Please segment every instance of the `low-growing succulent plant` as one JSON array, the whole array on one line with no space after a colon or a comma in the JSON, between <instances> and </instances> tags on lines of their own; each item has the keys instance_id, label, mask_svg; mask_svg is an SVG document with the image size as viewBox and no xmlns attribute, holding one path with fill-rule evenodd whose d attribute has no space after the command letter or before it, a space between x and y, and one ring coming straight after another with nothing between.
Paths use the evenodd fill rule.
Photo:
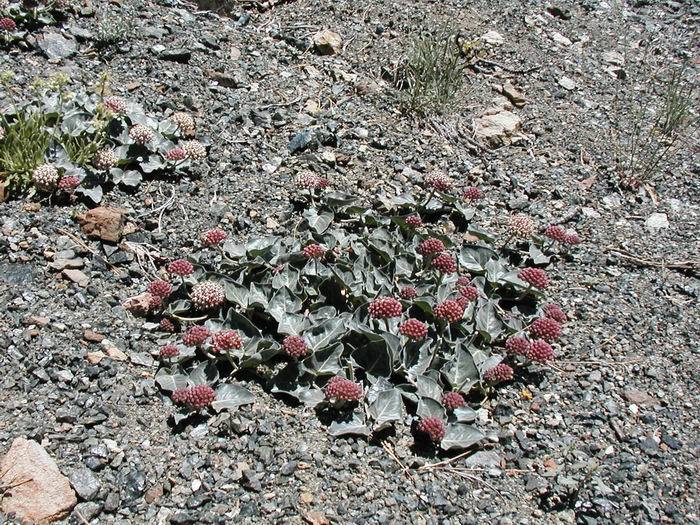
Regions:
<instances>
[{"instance_id":1,"label":"low-growing succulent plant","mask_svg":"<svg viewBox=\"0 0 700 525\"><path fill-rule=\"evenodd\" d=\"M530 342L525 338L521 336L513 336L508 339L505 344L506 349L510 352L523 356L527 356L530 349Z\"/></svg>"},{"instance_id":2,"label":"low-growing succulent plant","mask_svg":"<svg viewBox=\"0 0 700 525\"><path fill-rule=\"evenodd\" d=\"M434 269L443 274L451 274L457 272L457 263L455 259L451 254L447 252L443 252L438 255L431 260L431 265Z\"/></svg>"},{"instance_id":3,"label":"low-growing succulent plant","mask_svg":"<svg viewBox=\"0 0 700 525\"><path fill-rule=\"evenodd\" d=\"M561 324L566 323L569 318L559 305L553 303L545 306L543 310L545 316L556 321Z\"/></svg>"},{"instance_id":4,"label":"low-growing succulent plant","mask_svg":"<svg viewBox=\"0 0 700 525\"><path fill-rule=\"evenodd\" d=\"M4 18L0 18L0 31L10 32L14 32L17 28L17 26L14 20L8 17L2 17Z\"/></svg>"},{"instance_id":5,"label":"low-growing succulent plant","mask_svg":"<svg viewBox=\"0 0 700 525\"><path fill-rule=\"evenodd\" d=\"M566 236L566 230L562 227L558 225L551 225L544 229L544 235L554 241L563 242Z\"/></svg>"},{"instance_id":6,"label":"low-growing succulent plant","mask_svg":"<svg viewBox=\"0 0 700 525\"><path fill-rule=\"evenodd\" d=\"M80 184L80 179L75 176L63 176L59 181L58 185L58 189L63 191L72 193Z\"/></svg>"},{"instance_id":7,"label":"low-growing succulent plant","mask_svg":"<svg viewBox=\"0 0 700 525\"><path fill-rule=\"evenodd\" d=\"M207 157L206 147L201 142L194 140L188 140L182 142L181 147L185 154L187 159L196 160L201 160Z\"/></svg>"},{"instance_id":8,"label":"low-growing succulent plant","mask_svg":"<svg viewBox=\"0 0 700 525\"><path fill-rule=\"evenodd\" d=\"M175 162L179 162L183 161L188 158L187 153L183 147L178 146L168 150L164 154L164 158L168 161Z\"/></svg>"},{"instance_id":9,"label":"low-growing succulent plant","mask_svg":"<svg viewBox=\"0 0 700 525\"><path fill-rule=\"evenodd\" d=\"M102 149L98 150L93 159L93 165L96 169L101 170L108 170L117 165L119 158L113 149Z\"/></svg>"},{"instance_id":10,"label":"low-growing succulent plant","mask_svg":"<svg viewBox=\"0 0 700 525\"><path fill-rule=\"evenodd\" d=\"M546 289L549 285L549 278L546 272L539 268L524 268L519 272L518 277L530 285L536 288L541 289Z\"/></svg>"},{"instance_id":11,"label":"low-growing succulent plant","mask_svg":"<svg viewBox=\"0 0 700 525\"><path fill-rule=\"evenodd\" d=\"M118 96L106 96L102 101L102 105L110 112L116 114L123 114L127 113L128 109L128 105L126 100L122 97Z\"/></svg>"},{"instance_id":12,"label":"low-growing succulent plant","mask_svg":"<svg viewBox=\"0 0 700 525\"><path fill-rule=\"evenodd\" d=\"M425 176L424 180L427 187L436 190L444 192L448 191L452 188L453 182L451 178L447 175L439 171L435 171Z\"/></svg>"},{"instance_id":13,"label":"low-growing succulent plant","mask_svg":"<svg viewBox=\"0 0 700 525\"><path fill-rule=\"evenodd\" d=\"M32 176L32 180L37 189L44 192L52 192L57 186L60 176L56 167L50 164L44 164L34 169Z\"/></svg>"},{"instance_id":14,"label":"low-growing succulent plant","mask_svg":"<svg viewBox=\"0 0 700 525\"><path fill-rule=\"evenodd\" d=\"M206 157L206 148L202 143L193 139L170 120L148 114L136 103L117 96L103 96L108 90L104 77L94 94L80 88L75 92L69 91L66 78L53 77L48 81L39 83L34 95L24 100L15 100L0 118L0 129L4 135L0 142L0 183L14 195L35 189L45 193L66 191L96 203L101 201L104 189L117 184L128 187L136 187L146 175L160 173L178 174L188 169L191 164ZM53 166L60 174L50 180L46 165ZM59 179L67 181L60 185Z\"/></svg>"},{"instance_id":15,"label":"low-growing succulent plant","mask_svg":"<svg viewBox=\"0 0 700 525\"><path fill-rule=\"evenodd\" d=\"M464 307L456 300L448 299L435 306L434 311L435 317L440 320L450 323L456 323L462 320L464 312Z\"/></svg>"},{"instance_id":16,"label":"low-growing succulent plant","mask_svg":"<svg viewBox=\"0 0 700 525\"><path fill-rule=\"evenodd\" d=\"M15 0L11 1L3 0L0 4L0 45L7 45L27 39L28 33L42 26L53 25L65 18L65 12L68 6L66 1L48 0L44 1L38 0Z\"/></svg>"},{"instance_id":17,"label":"low-growing succulent plant","mask_svg":"<svg viewBox=\"0 0 700 525\"><path fill-rule=\"evenodd\" d=\"M417 297L418 293L415 287L411 286L403 286L399 291L399 295L402 299L409 300L414 298Z\"/></svg>"},{"instance_id":18,"label":"low-growing succulent plant","mask_svg":"<svg viewBox=\"0 0 700 525\"><path fill-rule=\"evenodd\" d=\"M468 276L462 275L458 277L456 283L455 281L455 285L458 289L459 288L465 287L471 285L471 278Z\"/></svg>"},{"instance_id":19,"label":"low-growing succulent plant","mask_svg":"<svg viewBox=\"0 0 700 525\"><path fill-rule=\"evenodd\" d=\"M148 144L154 137L154 133L152 129L142 124L137 124L129 130L129 137L135 144L144 145Z\"/></svg>"},{"instance_id":20,"label":"low-growing succulent plant","mask_svg":"<svg viewBox=\"0 0 700 525\"><path fill-rule=\"evenodd\" d=\"M179 259L166 265L173 289L150 316L174 320L185 329L180 342L172 335L162 334L169 344L181 344L179 355L163 361L155 379L163 389L172 392L221 381L211 406L214 410L233 409L254 399L245 387L226 381L244 370L265 376L271 392L291 396L306 405L328 411L332 421L327 430L334 436L371 433L404 421L408 412L421 432L445 450L469 447L483 436L472 424L476 417L468 401L474 393L487 396L496 384L512 379L519 368L553 360L555 351L546 339L552 339L560 313L551 306L539 306L550 279L542 267L551 260L540 249L542 239L529 238L530 247L496 248L494 238L480 231L473 243L462 242L461 231L470 231L474 210L464 207L464 200L436 191L430 199L414 195L382 196L366 208L358 205L356 197L336 192L313 193L320 188L309 182L316 174L303 174L305 188L313 190L300 198L313 199L294 228L296 238L272 236L237 244L215 229L205 233L190 259ZM455 224L457 244L444 234L440 221L449 219ZM414 214L423 217L421 229L407 228L405 218ZM195 406L182 400L185 412Z\"/></svg>"},{"instance_id":21,"label":"low-growing succulent plant","mask_svg":"<svg viewBox=\"0 0 700 525\"><path fill-rule=\"evenodd\" d=\"M159 323L159 327L162 331L166 332L173 333L176 331L176 327L172 320L168 318L162 318Z\"/></svg>"},{"instance_id":22,"label":"low-growing succulent plant","mask_svg":"<svg viewBox=\"0 0 700 525\"><path fill-rule=\"evenodd\" d=\"M423 225L423 221L419 215L414 214L406 217L405 220L406 224L414 228L417 228Z\"/></svg>"},{"instance_id":23,"label":"low-growing succulent plant","mask_svg":"<svg viewBox=\"0 0 700 525\"><path fill-rule=\"evenodd\" d=\"M511 217L509 221L509 227L512 235L524 239L526 239L530 237L534 231L535 227L534 221L528 216L522 214L518 214Z\"/></svg>"},{"instance_id":24,"label":"low-growing succulent plant","mask_svg":"<svg viewBox=\"0 0 700 525\"><path fill-rule=\"evenodd\" d=\"M459 288L459 293L468 301L476 301L480 296L479 290L476 286L466 285L468 286L463 286Z\"/></svg>"},{"instance_id":25,"label":"low-growing succulent plant","mask_svg":"<svg viewBox=\"0 0 700 525\"><path fill-rule=\"evenodd\" d=\"M194 136L195 132L195 122L191 115L187 113L183 112L177 112L170 116L170 120L175 123L178 128L182 133L186 137Z\"/></svg>"}]
</instances>

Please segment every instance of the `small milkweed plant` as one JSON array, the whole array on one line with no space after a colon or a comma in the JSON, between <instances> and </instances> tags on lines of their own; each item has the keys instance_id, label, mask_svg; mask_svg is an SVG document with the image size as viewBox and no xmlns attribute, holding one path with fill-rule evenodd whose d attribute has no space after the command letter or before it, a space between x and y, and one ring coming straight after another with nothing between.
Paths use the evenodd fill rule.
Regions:
<instances>
[{"instance_id":1,"label":"small milkweed plant","mask_svg":"<svg viewBox=\"0 0 700 525\"><path fill-rule=\"evenodd\" d=\"M7 106L0 109L0 193L14 195L28 193L57 198L81 195L95 203L100 203L104 190L117 185L134 188L139 185L145 175L176 175L189 167L191 163L205 158L207 154L204 144L194 139L195 123L192 116L183 112L176 112L166 117L148 114L138 102L110 94L105 76L92 92L84 89L73 92L67 89L68 79L62 76L36 83L33 98L18 101L9 88L12 74L3 76L3 85L0 89L0 101L10 101Z\"/></svg>"},{"instance_id":2,"label":"small milkweed plant","mask_svg":"<svg viewBox=\"0 0 700 525\"><path fill-rule=\"evenodd\" d=\"M297 178L308 198L294 237L271 236L240 244L228 239L223 229L204 232L194 255L169 262L144 293L124 303L128 309L151 317L150 327L163 331L156 382L178 407L177 421L196 411L232 409L253 402L254 395L235 379L243 370L259 375L273 393L290 396L317 411L326 419L331 436L351 434L367 436L400 422L411 423L417 439L446 450L470 447L485 437L474 424L479 404L496 384L510 381L521 367L550 362L555 356L554 344L567 318L561 308L544 300L550 281L545 268L557 257L551 246L578 242L560 226L554 229L557 239L535 232L534 221L521 215L509 220L509 239L505 243L471 226L482 192L470 187L460 195L445 175L428 175L425 191L378 197L371 207L362 207L354 196L327 190L328 181L308 171ZM447 224L454 226L452 236L441 235Z\"/></svg>"},{"instance_id":3,"label":"small milkweed plant","mask_svg":"<svg viewBox=\"0 0 700 525\"><path fill-rule=\"evenodd\" d=\"M30 31L42 26L54 25L66 18L70 8L69 0L38 1L34 2L24 1L0 0L0 47L6 47L14 43L24 40Z\"/></svg>"}]
</instances>

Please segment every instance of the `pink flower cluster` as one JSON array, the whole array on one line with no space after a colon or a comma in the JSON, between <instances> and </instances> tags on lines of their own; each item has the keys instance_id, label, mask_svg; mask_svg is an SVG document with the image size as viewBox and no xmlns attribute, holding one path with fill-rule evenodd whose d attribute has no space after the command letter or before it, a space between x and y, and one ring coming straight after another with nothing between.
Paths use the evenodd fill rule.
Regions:
<instances>
[{"instance_id":1,"label":"pink flower cluster","mask_svg":"<svg viewBox=\"0 0 700 525\"><path fill-rule=\"evenodd\" d=\"M378 297L369 304L369 313L372 318L381 319L392 318L401 316L403 308L400 302L396 299L392 297Z\"/></svg>"}]
</instances>

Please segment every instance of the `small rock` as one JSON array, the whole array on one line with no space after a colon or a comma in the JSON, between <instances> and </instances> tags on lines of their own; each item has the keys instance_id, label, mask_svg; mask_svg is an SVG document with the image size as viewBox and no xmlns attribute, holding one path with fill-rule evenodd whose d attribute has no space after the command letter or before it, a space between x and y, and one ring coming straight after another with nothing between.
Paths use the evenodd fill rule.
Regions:
<instances>
[{"instance_id":1,"label":"small rock","mask_svg":"<svg viewBox=\"0 0 700 525\"><path fill-rule=\"evenodd\" d=\"M494 114L488 114L478 118L475 121L475 136L486 141L492 147L498 147L510 143L510 138L516 131L520 129L522 123L521 118L509 111L502 111Z\"/></svg>"},{"instance_id":2,"label":"small rock","mask_svg":"<svg viewBox=\"0 0 700 525\"><path fill-rule=\"evenodd\" d=\"M489 451L478 451L464 460L464 468L477 467L498 467L501 465L502 459L500 455L495 452Z\"/></svg>"},{"instance_id":3,"label":"small rock","mask_svg":"<svg viewBox=\"0 0 700 525\"><path fill-rule=\"evenodd\" d=\"M663 213L653 213L646 219L645 224L646 228L653 233L657 233L660 229L664 229L669 227L669 223L668 219L667 214Z\"/></svg>"},{"instance_id":4,"label":"small rock","mask_svg":"<svg viewBox=\"0 0 700 525\"><path fill-rule=\"evenodd\" d=\"M646 393L636 389L632 388L624 389L623 396L628 402L633 403L637 405L649 405L654 404L656 400L651 396Z\"/></svg>"},{"instance_id":5,"label":"small rock","mask_svg":"<svg viewBox=\"0 0 700 525\"><path fill-rule=\"evenodd\" d=\"M568 47L572 45L572 41L563 35L557 32L554 32L551 36L552 38L555 42Z\"/></svg>"},{"instance_id":6,"label":"small rock","mask_svg":"<svg viewBox=\"0 0 700 525\"><path fill-rule=\"evenodd\" d=\"M290 476L296 471L298 464L296 461L291 461L286 463L281 467L280 472L282 475L286 476Z\"/></svg>"},{"instance_id":7,"label":"small rock","mask_svg":"<svg viewBox=\"0 0 700 525\"><path fill-rule=\"evenodd\" d=\"M342 50L342 37L337 33L330 30L324 30L317 33L313 36L313 42L317 52L322 55L332 55L339 54Z\"/></svg>"},{"instance_id":8,"label":"small rock","mask_svg":"<svg viewBox=\"0 0 700 525\"><path fill-rule=\"evenodd\" d=\"M101 344L105 350L106 354L112 359L116 361L125 361L129 358L124 352L117 347L110 341L108 339L104 339Z\"/></svg>"},{"instance_id":9,"label":"small rock","mask_svg":"<svg viewBox=\"0 0 700 525\"><path fill-rule=\"evenodd\" d=\"M192 514L185 512L179 512L175 514L170 518L170 523L173 525L188 525L192 524L196 522L196 520Z\"/></svg>"},{"instance_id":10,"label":"small rock","mask_svg":"<svg viewBox=\"0 0 700 525\"><path fill-rule=\"evenodd\" d=\"M84 332L83 337L86 341L91 342L98 343L102 342L105 338L105 336L103 335L88 329L87 328Z\"/></svg>"},{"instance_id":11,"label":"small rock","mask_svg":"<svg viewBox=\"0 0 700 525\"><path fill-rule=\"evenodd\" d=\"M48 59L58 60L72 56L76 53L77 47L75 40L66 38L62 34L54 32L46 33L42 39L38 41L38 46L44 53Z\"/></svg>"},{"instance_id":12,"label":"small rock","mask_svg":"<svg viewBox=\"0 0 700 525\"><path fill-rule=\"evenodd\" d=\"M501 91L510 101L513 105L519 108L526 106L527 101L524 97L513 85L508 82L506 82L503 86Z\"/></svg>"},{"instance_id":13,"label":"small rock","mask_svg":"<svg viewBox=\"0 0 700 525\"><path fill-rule=\"evenodd\" d=\"M11 491L6 491L0 502L2 511L7 514L14 513L21 519L31 522L43 523L63 519L78 502L67 478L61 474L53 459L37 442L16 437L7 453L0 462L0 486L13 487Z\"/></svg>"},{"instance_id":14,"label":"small rock","mask_svg":"<svg viewBox=\"0 0 700 525\"><path fill-rule=\"evenodd\" d=\"M546 8L549 14L555 17L560 18L564 20L570 20L572 17L570 10L556 5L553 5Z\"/></svg>"},{"instance_id":15,"label":"small rock","mask_svg":"<svg viewBox=\"0 0 700 525\"><path fill-rule=\"evenodd\" d=\"M89 282L89 277L79 270L75 269L67 269L62 271L62 275L71 281L77 284L82 287L86 287Z\"/></svg>"},{"instance_id":16,"label":"small rock","mask_svg":"<svg viewBox=\"0 0 700 525\"><path fill-rule=\"evenodd\" d=\"M85 502L77 505L74 510L73 514L77 516L80 523L89 522L96 518L100 514L102 510L102 506L98 503L94 502Z\"/></svg>"},{"instance_id":17,"label":"small rock","mask_svg":"<svg viewBox=\"0 0 700 525\"><path fill-rule=\"evenodd\" d=\"M145 492L144 497L145 501L150 504L155 502L159 500L162 496L164 492L163 485L161 484L156 484Z\"/></svg>"},{"instance_id":18,"label":"small rock","mask_svg":"<svg viewBox=\"0 0 700 525\"><path fill-rule=\"evenodd\" d=\"M188 63L191 58L192 54L190 50L183 48L176 48L174 49L167 49L163 50L158 53L158 58L162 60L166 60L181 63Z\"/></svg>"},{"instance_id":19,"label":"small rock","mask_svg":"<svg viewBox=\"0 0 700 525\"><path fill-rule=\"evenodd\" d=\"M659 444L654 438L650 437L645 437L647 438L642 439L640 443L640 448L648 454L652 455L657 452L659 448Z\"/></svg>"},{"instance_id":20,"label":"small rock","mask_svg":"<svg viewBox=\"0 0 700 525\"><path fill-rule=\"evenodd\" d=\"M505 39L501 34L497 32L492 30L493 31L489 31L480 37L481 40L489 44L494 45L501 45L505 43Z\"/></svg>"},{"instance_id":21,"label":"small rock","mask_svg":"<svg viewBox=\"0 0 700 525\"><path fill-rule=\"evenodd\" d=\"M92 472L88 468L83 468L74 471L70 476L70 482L73 488L81 499L89 501L95 497L99 491L101 485L99 481Z\"/></svg>"},{"instance_id":22,"label":"small rock","mask_svg":"<svg viewBox=\"0 0 700 525\"><path fill-rule=\"evenodd\" d=\"M223 87L235 89L243 86L244 84L243 79L239 76L233 75L228 73L215 71L209 71L208 75L210 79L218 83L218 85Z\"/></svg>"},{"instance_id":23,"label":"small rock","mask_svg":"<svg viewBox=\"0 0 700 525\"><path fill-rule=\"evenodd\" d=\"M66 269L76 269L83 268L84 264L84 260L81 258L74 258L70 259L58 259L54 261L49 265L52 269L60 271Z\"/></svg>"},{"instance_id":24,"label":"small rock","mask_svg":"<svg viewBox=\"0 0 700 525\"><path fill-rule=\"evenodd\" d=\"M290 153L294 153L305 150L308 147L315 141L315 136L312 130L303 130L295 135L291 140L288 145L288 149Z\"/></svg>"},{"instance_id":25,"label":"small rock","mask_svg":"<svg viewBox=\"0 0 700 525\"><path fill-rule=\"evenodd\" d=\"M678 450L682 448L682 444L679 440L672 436L664 432L662 435L662 442L672 449L674 450Z\"/></svg>"},{"instance_id":26,"label":"small rock","mask_svg":"<svg viewBox=\"0 0 700 525\"><path fill-rule=\"evenodd\" d=\"M84 233L90 237L97 238L110 242L118 242L123 234L125 219L125 211L117 208L103 207L98 207L88 211L84 214L78 216L78 222L80 223Z\"/></svg>"},{"instance_id":27,"label":"small rock","mask_svg":"<svg viewBox=\"0 0 700 525\"><path fill-rule=\"evenodd\" d=\"M624 61L624 57L621 53L614 51L609 51L611 52L606 52L602 54L603 61L609 64L616 66L620 66L624 65L625 59Z\"/></svg>"},{"instance_id":28,"label":"small rock","mask_svg":"<svg viewBox=\"0 0 700 525\"><path fill-rule=\"evenodd\" d=\"M122 303L122 307L134 315L145 315L149 311L153 296L147 292L128 298Z\"/></svg>"},{"instance_id":29,"label":"small rock","mask_svg":"<svg viewBox=\"0 0 700 525\"><path fill-rule=\"evenodd\" d=\"M322 513L318 511L309 511L302 514L304 520L311 525L330 525L330 520Z\"/></svg>"},{"instance_id":30,"label":"small rock","mask_svg":"<svg viewBox=\"0 0 700 525\"><path fill-rule=\"evenodd\" d=\"M570 91L574 89L575 89L576 85L574 81L570 78L565 76L558 81L559 85L565 89Z\"/></svg>"},{"instance_id":31,"label":"small rock","mask_svg":"<svg viewBox=\"0 0 700 525\"><path fill-rule=\"evenodd\" d=\"M119 507L120 503L120 499L119 494L115 492L111 492L106 498L104 504L104 510L107 512L112 512L116 511Z\"/></svg>"},{"instance_id":32,"label":"small rock","mask_svg":"<svg viewBox=\"0 0 700 525\"><path fill-rule=\"evenodd\" d=\"M98 352L89 352L86 354L86 358L90 364L97 364L103 359L106 357L105 354L100 351L96 351Z\"/></svg>"}]
</instances>

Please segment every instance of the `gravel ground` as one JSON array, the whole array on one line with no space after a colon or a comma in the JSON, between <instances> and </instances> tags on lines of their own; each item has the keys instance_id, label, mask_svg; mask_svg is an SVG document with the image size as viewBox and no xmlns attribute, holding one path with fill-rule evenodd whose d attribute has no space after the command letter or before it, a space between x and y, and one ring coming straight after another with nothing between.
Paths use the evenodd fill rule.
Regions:
<instances>
[{"instance_id":1,"label":"gravel ground","mask_svg":"<svg viewBox=\"0 0 700 525\"><path fill-rule=\"evenodd\" d=\"M610 173L612 144L608 132L614 93L634 93L633 85L610 74L603 53L630 48L629 63L641 57L640 47L655 46L662 61L689 58L696 74L698 5L691 1L630 2L621 14L596 0L561 3L556 11L535 2L287 1L265 12L236 10L225 19L186 2L123 1L97 6L97 15L71 18L63 32L78 39L78 54L57 62L16 48L0 57L0 69L15 70L17 86L51 71L67 71L74 84L93 84L101 72L110 72L114 92L140 100L146 108L195 111L199 129L211 144L209 163L181 181L152 180L130 194L117 189L107 194L105 203L125 208L139 230L126 238L167 258L188 254L199 231L219 224L240 238L286 231L294 217L292 177L306 166L329 176L336 187L365 195L418 182L420 173L439 166L488 191L479 225L497 232L509 210L523 210L542 223L563 222L581 232L585 242L556 266L553 295L574 319L567 327L557 365L506 384L486 405L478 422L489 438L479 451L439 467L421 468L450 457L433 457L413 448L410 434L398 431L382 440L330 439L314 413L267 394L251 377L248 386L258 394L255 404L177 429L167 423L172 406L163 400L154 384L156 337L120 307L122 300L143 290L148 277L130 252L84 238L74 218L85 206L41 206L16 200L0 204L0 349L0 408L0 441L4 450L19 435L41 442L75 486L80 502L67 523L315 523L509 524L700 523L697 474L700 423L698 377L700 280L692 271L670 268L667 264L700 259L700 181L696 139L652 183L648 191L619 192ZM537 68L526 74L485 67L469 73L468 89L456 113L422 122L399 114L396 92L381 74L399 60L422 23L436 26L449 20L472 38L493 30L503 35L504 44L488 47L488 59L513 69ZM516 112L525 123L519 143L489 151L474 149L464 137L476 115L503 100L495 89L509 79L530 102ZM95 51L93 37L107 14L128 20L129 40L108 53ZM314 32L330 27L343 37L341 54L325 57L303 50ZM80 288L49 265L60 253L76 257L90 284ZM181 47L192 54L188 64L160 58ZM98 350L111 354L94 364L87 355ZM293 145L311 139L306 149L291 152Z\"/></svg>"}]
</instances>

